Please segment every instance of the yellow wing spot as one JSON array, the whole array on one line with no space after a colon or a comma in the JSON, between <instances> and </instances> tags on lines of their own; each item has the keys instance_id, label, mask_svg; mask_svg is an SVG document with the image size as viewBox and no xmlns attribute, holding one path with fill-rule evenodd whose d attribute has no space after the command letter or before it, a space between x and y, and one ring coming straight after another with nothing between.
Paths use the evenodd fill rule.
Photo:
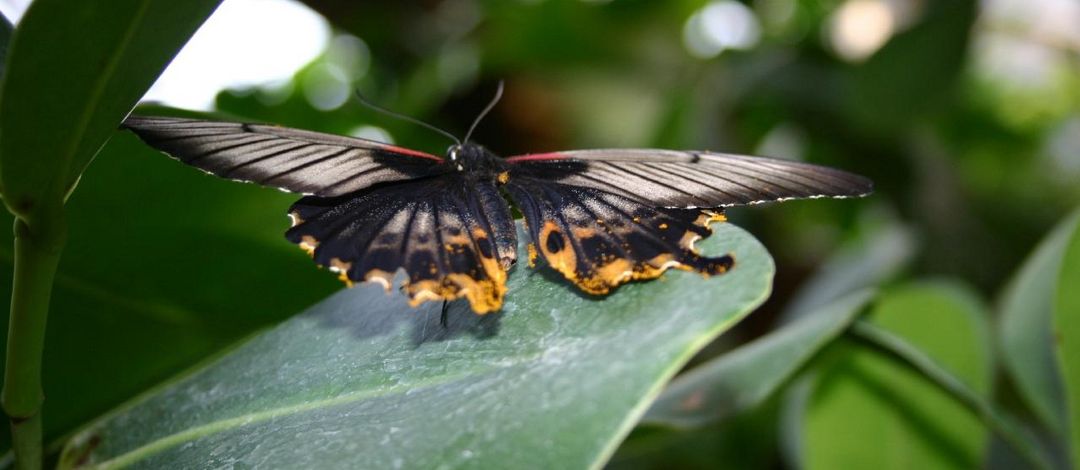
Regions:
<instances>
[{"instance_id":1,"label":"yellow wing spot","mask_svg":"<svg viewBox=\"0 0 1080 470\"><path fill-rule=\"evenodd\" d=\"M440 300L453 300L464 297L468 300L473 311L478 314L484 314L496 311L501 308L506 291L506 272L499 263L492 259L482 258L481 268L486 277L481 278L465 273L450 273L440 280L424 280L405 284L405 290L409 297L409 305L415 307L427 301Z\"/></svg>"},{"instance_id":2,"label":"yellow wing spot","mask_svg":"<svg viewBox=\"0 0 1080 470\"><path fill-rule=\"evenodd\" d=\"M694 224L703 227L708 227L709 224L715 222L726 222L726 217L723 213L719 212L707 211L703 211L697 218L694 222Z\"/></svg>"},{"instance_id":3,"label":"yellow wing spot","mask_svg":"<svg viewBox=\"0 0 1080 470\"><path fill-rule=\"evenodd\" d=\"M299 247L313 257L316 249L319 243L313 236L309 235L305 235L301 238L301 242L299 243Z\"/></svg>"},{"instance_id":4,"label":"yellow wing spot","mask_svg":"<svg viewBox=\"0 0 1080 470\"><path fill-rule=\"evenodd\" d=\"M530 268L534 268L536 264L536 260L538 256L538 254L534 243L528 243L526 249L527 247L528 259L528 265Z\"/></svg>"},{"instance_id":5,"label":"yellow wing spot","mask_svg":"<svg viewBox=\"0 0 1080 470\"><path fill-rule=\"evenodd\" d=\"M444 237L445 246L454 246L467 245L472 243L472 241L467 234L459 234ZM450 251L449 247L447 251Z\"/></svg>"},{"instance_id":6,"label":"yellow wing spot","mask_svg":"<svg viewBox=\"0 0 1080 470\"><path fill-rule=\"evenodd\" d=\"M300 216L298 212L292 211L287 214L291 222L291 226L296 226L303 223L304 221Z\"/></svg>"},{"instance_id":7,"label":"yellow wing spot","mask_svg":"<svg viewBox=\"0 0 1080 470\"><path fill-rule=\"evenodd\" d=\"M580 239L586 238L590 238L596 236L596 230L592 228L588 227L574 227L573 230L575 236Z\"/></svg>"},{"instance_id":8,"label":"yellow wing spot","mask_svg":"<svg viewBox=\"0 0 1080 470\"><path fill-rule=\"evenodd\" d=\"M659 223L659 228L663 230L668 228L668 224L666 223L661 223L660 225Z\"/></svg>"},{"instance_id":9,"label":"yellow wing spot","mask_svg":"<svg viewBox=\"0 0 1080 470\"><path fill-rule=\"evenodd\" d=\"M413 282L406 285L406 291L409 295L409 303L413 308L424 302L428 301L450 299L455 298L456 290L449 290L449 287L435 280L421 280L423 281Z\"/></svg>"},{"instance_id":10,"label":"yellow wing spot","mask_svg":"<svg viewBox=\"0 0 1080 470\"><path fill-rule=\"evenodd\" d=\"M343 261L335 257L330 260L330 269L332 272L339 273L339 279L346 284L346 286L351 288L353 284L352 280L348 276L348 272L352 265L352 263Z\"/></svg>"},{"instance_id":11,"label":"yellow wing spot","mask_svg":"<svg viewBox=\"0 0 1080 470\"><path fill-rule=\"evenodd\" d=\"M567 277L585 292L596 295L606 294L619 285L632 281L654 279L660 277L667 269L675 268L690 271L690 267L677 261L671 253L659 255L647 261L634 263L630 260L609 255L604 263L577 279Z\"/></svg>"},{"instance_id":12,"label":"yellow wing spot","mask_svg":"<svg viewBox=\"0 0 1080 470\"><path fill-rule=\"evenodd\" d=\"M510 176L508 171L503 171L505 172L502 172L497 175L497 179L498 183L502 184L506 184L509 180Z\"/></svg>"},{"instance_id":13,"label":"yellow wing spot","mask_svg":"<svg viewBox=\"0 0 1080 470\"><path fill-rule=\"evenodd\" d=\"M698 234L690 230L687 230L680 239L679 244L680 247L694 252L694 244L697 240L701 239L701 235Z\"/></svg>"},{"instance_id":14,"label":"yellow wing spot","mask_svg":"<svg viewBox=\"0 0 1080 470\"><path fill-rule=\"evenodd\" d=\"M363 280L366 282L374 282L382 285L385 291L389 292L391 289L393 277L393 273L378 269L373 269L365 274Z\"/></svg>"},{"instance_id":15,"label":"yellow wing spot","mask_svg":"<svg viewBox=\"0 0 1080 470\"><path fill-rule=\"evenodd\" d=\"M609 285L617 285L632 276L634 271L634 265L628 260L619 258L601 266L596 269L596 276L600 280Z\"/></svg>"},{"instance_id":16,"label":"yellow wing spot","mask_svg":"<svg viewBox=\"0 0 1080 470\"><path fill-rule=\"evenodd\" d=\"M558 231L558 228L554 222L550 221L545 221L544 225L540 230L538 243L540 249L550 266L558 271L572 281L576 278L576 255L562 233Z\"/></svg>"}]
</instances>

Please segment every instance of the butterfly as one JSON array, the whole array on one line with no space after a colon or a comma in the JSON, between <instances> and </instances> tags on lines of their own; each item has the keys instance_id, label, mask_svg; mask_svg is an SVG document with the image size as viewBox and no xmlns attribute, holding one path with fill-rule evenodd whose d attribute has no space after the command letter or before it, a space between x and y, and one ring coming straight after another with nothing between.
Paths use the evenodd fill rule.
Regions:
<instances>
[{"instance_id":1,"label":"butterfly","mask_svg":"<svg viewBox=\"0 0 1080 470\"><path fill-rule=\"evenodd\" d=\"M187 164L227 179L254 183L305 195L288 210L293 225L284 235L351 286L354 282L375 282L390 290L396 271L407 273L402 289L413 307L427 301L465 299L479 315L501 309L506 291L507 272L517 259L517 232L506 196L524 217L528 237L527 254L531 268L539 257L585 293L601 295L628 281L653 279L674 268L711 276L733 269L734 256L703 257L694 249L694 242L711 234L709 223L723 221L725 207L807 198L864 196L872 191L872 183L864 177L831 168L778 159L709 152L642 149L575 150L500 157L465 137L440 156L379 142L272 125L132 115L122 124L151 146Z\"/></svg>"}]
</instances>

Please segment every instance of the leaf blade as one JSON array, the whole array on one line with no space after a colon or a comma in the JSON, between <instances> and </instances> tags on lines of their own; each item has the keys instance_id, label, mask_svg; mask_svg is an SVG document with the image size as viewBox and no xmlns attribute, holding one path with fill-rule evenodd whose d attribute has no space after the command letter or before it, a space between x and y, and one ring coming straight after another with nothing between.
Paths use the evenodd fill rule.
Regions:
<instances>
[{"instance_id":1,"label":"leaf blade","mask_svg":"<svg viewBox=\"0 0 1080 470\"><path fill-rule=\"evenodd\" d=\"M1054 345L1053 320L1055 279L1061 268L1068 238L1080 223L1080 211L1076 211L1064 220L1043 239L1009 282L999 305L997 333L1002 350L1002 362L1014 381L1025 403L1045 427L1059 437L1067 434L1066 413L1064 407L1063 386L1055 357Z\"/></svg>"},{"instance_id":2,"label":"leaf blade","mask_svg":"<svg viewBox=\"0 0 1080 470\"><path fill-rule=\"evenodd\" d=\"M1056 296L1054 308L1054 334L1058 364L1064 388L1067 427L1071 461L1074 467L1080 464L1080 290L1076 287L1080 285L1080 224L1074 224L1074 230L1064 245L1056 287Z\"/></svg>"},{"instance_id":3,"label":"leaf blade","mask_svg":"<svg viewBox=\"0 0 1080 470\"><path fill-rule=\"evenodd\" d=\"M479 317L464 309L454 309L448 331L438 327L438 304L410 312L399 295L385 295L378 287L359 287L339 294L237 350L201 372L102 421L77 436L65 452L65 463L83 459L100 464L116 458L153 466L198 465L212 446L220 454L250 462L271 458L280 465L356 465L359 457L368 466L394 466L396 459L408 456L410 465L526 466L540 458L581 468L602 465L668 379L698 349L739 320L768 295L773 269L771 259L756 240L733 226L722 224L702 245L704 251L720 246L735 252L739 264L731 273L709 280L690 273L670 273L661 281L624 286L616 294L597 300L575 294L571 287L542 273L514 270L504 314ZM163 425L160 412L178 407L188 410ZM199 426L225 422L228 429L207 436ZM286 410L287 417L270 411L259 423L245 420L260 410ZM312 438L312 429L332 432L334 438ZM281 429L306 430L302 439ZM711 305L707 312L687 306ZM172 437L199 428L195 435ZM89 442L100 442L96 448L83 448ZM390 435L402 436L380 445ZM305 403L319 404L311 411Z\"/></svg>"},{"instance_id":4,"label":"leaf blade","mask_svg":"<svg viewBox=\"0 0 1080 470\"><path fill-rule=\"evenodd\" d=\"M61 205L86 166L172 57L221 0L200 0L192 2L169 2L161 0L135 0L68 2L61 0L41 0L31 5L14 34L9 52L8 66L0 92L0 185L8 209L22 218L34 217L37 212Z\"/></svg>"}]
</instances>

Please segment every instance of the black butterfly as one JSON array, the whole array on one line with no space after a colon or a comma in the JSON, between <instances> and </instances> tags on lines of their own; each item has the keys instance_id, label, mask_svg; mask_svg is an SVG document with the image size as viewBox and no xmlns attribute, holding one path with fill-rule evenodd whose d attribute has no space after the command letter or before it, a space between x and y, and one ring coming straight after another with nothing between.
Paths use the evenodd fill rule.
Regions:
<instances>
[{"instance_id":1,"label":"black butterfly","mask_svg":"<svg viewBox=\"0 0 1080 470\"><path fill-rule=\"evenodd\" d=\"M306 195L289 209L293 224L285 237L309 252L318 264L332 269L346 282L378 282L389 290L394 273L401 268L408 274L404 289L413 307L425 301L467 298L476 314L499 310L506 292L507 271L516 260L516 231L504 192L523 214L532 242L527 245L530 267L538 256L588 294L605 294L626 281L657 278L670 267L708 275L722 274L734 266L732 256L699 257L693 242L710 234L709 222L722 221L725 207L802 198L864 196L873 188L867 178L834 169L790 161L718 153L635 149L578 150L501 158L475 143L457 143L442 157L373 141L276 126L176 118L131 116L122 124L151 146L183 162L224 178L261 184Z\"/></svg>"}]
</instances>

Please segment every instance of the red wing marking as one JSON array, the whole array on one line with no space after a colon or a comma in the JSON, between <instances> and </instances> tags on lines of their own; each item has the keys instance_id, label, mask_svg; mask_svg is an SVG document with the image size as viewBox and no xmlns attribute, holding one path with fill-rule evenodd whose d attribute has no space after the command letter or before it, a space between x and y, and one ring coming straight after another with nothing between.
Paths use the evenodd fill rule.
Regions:
<instances>
[{"instance_id":1,"label":"red wing marking","mask_svg":"<svg viewBox=\"0 0 1080 470\"><path fill-rule=\"evenodd\" d=\"M443 161L443 159L434 155L419 151L387 144L383 144L383 149L387 151L413 157L424 158L439 161Z\"/></svg>"},{"instance_id":2,"label":"red wing marking","mask_svg":"<svg viewBox=\"0 0 1080 470\"><path fill-rule=\"evenodd\" d=\"M546 153L540 153L509 157L505 159L506 162L511 163L518 163L534 161L541 161L564 160L570 158L569 156L564 153L558 152L550 152Z\"/></svg>"}]
</instances>

